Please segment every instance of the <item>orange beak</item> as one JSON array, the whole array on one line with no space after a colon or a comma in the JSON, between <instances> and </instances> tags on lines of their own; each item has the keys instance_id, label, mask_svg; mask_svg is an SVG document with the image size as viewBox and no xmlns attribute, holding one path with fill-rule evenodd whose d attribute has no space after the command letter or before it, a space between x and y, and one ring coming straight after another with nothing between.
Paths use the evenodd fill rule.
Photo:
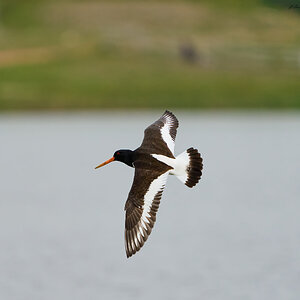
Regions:
<instances>
[{"instance_id":1,"label":"orange beak","mask_svg":"<svg viewBox=\"0 0 300 300\"><path fill-rule=\"evenodd\" d=\"M113 157L103 163L101 164L94 168L96 169L101 167L115 160L115 158Z\"/></svg>"}]
</instances>

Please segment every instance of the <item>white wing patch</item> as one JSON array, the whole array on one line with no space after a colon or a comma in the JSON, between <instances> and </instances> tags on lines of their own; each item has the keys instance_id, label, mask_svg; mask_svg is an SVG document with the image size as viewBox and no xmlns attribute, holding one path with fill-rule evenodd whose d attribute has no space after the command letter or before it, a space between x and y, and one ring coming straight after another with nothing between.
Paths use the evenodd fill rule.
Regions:
<instances>
[{"instance_id":1,"label":"white wing patch","mask_svg":"<svg viewBox=\"0 0 300 300\"><path fill-rule=\"evenodd\" d=\"M174 153L175 142L170 134L170 130L173 125L174 127L174 122L173 118L169 115L165 115L164 118L165 122L163 127L160 129L162 138L165 142L172 153L173 155Z\"/></svg>"},{"instance_id":2,"label":"white wing patch","mask_svg":"<svg viewBox=\"0 0 300 300\"><path fill-rule=\"evenodd\" d=\"M144 228L147 229L147 227L145 223L150 223L148 219L149 218L151 217L149 213L151 209L153 201L155 197L155 196L158 192L163 190L165 186L169 172L168 170L166 173L164 173L154 180L152 182L149 187L149 188L144 197L144 201L143 212L141 218L141 223ZM139 230L142 232L140 227Z\"/></svg>"}]
</instances>

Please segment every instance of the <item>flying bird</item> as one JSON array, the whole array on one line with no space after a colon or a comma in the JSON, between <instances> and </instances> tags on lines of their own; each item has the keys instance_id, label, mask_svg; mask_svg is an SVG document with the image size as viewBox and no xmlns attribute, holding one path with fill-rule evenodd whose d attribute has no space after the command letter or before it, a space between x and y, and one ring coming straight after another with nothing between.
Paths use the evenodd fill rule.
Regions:
<instances>
[{"instance_id":1,"label":"flying bird","mask_svg":"<svg viewBox=\"0 0 300 300\"><path fill-rule=\"evenodd\" d=\"M154 225L162 194L169 174L174 175L187 186L191 188L197 184L202 174L202 159L197 149L190 148L175 157L174 152L175 141L177 130L179 123L174 114L166 110L162 116L155 122L146 128L144 132L144 138L140 147L135 150L119 150L114 153L113 157L96 167L96 169L114 161L120 161L131 167L135 168L134 180L125 205L126 216L125 217L125 245L127 258L131 256L141 249L151 232Z\"/></svg>"}]
</instances>

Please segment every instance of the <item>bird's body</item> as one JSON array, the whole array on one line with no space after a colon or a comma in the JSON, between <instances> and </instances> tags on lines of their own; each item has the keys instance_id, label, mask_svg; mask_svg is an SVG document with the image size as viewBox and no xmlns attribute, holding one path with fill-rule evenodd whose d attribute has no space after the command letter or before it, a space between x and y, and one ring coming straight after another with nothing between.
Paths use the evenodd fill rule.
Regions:
<instances>
[{"instance_id":1,"label":"bird's body","mask_svg":"<svg viewBox=\"0 0 300 300\"><path fill-rule=\"evenodd\" d=\"M126 216L125 219L125 243L127 258L136 253L144 244L151 232L154 225L162 194L164 188L169 174L174 175L189 187L192 187L197 184L202 174L202 159L196 149L190 148L176 157L174 155L174 148L177 129L179 124L177 119L171 112L166 111L158 120L145 129L143 142L140 147L133 151L129 150L120 150L116 151L111 159L100 165L97 168L115 160L123 162L128 165L135 168L134 180L125 205Z\"/></svg>"}]
</instances>

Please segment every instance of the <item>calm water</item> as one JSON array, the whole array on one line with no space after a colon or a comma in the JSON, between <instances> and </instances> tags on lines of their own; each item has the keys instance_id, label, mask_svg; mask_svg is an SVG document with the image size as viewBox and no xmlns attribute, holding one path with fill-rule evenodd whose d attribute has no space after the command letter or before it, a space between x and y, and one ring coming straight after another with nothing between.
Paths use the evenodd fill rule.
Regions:
<instances>
[{"instance_id":1,"label":"calm water","mask_svg":"<svg viewBox=\"0 0 300 300\"><path fill-rule=\"evenodd\" d=\"M137 112L85 114L0 115L0 244L0 299L13 300L139 299L242 299L299 300L300 293L300 114L187 113L175 111L180 123L175 152L179 153L191 146L198 147L204 159L203 180L193 189L189 189L174 177L170 177L163 196L155 228L142 250L130 259L126 259L123 240L124 222L124 206L133 176L133 169L119 163L114 163L99 170L93 170L94 166L111 157L114 151L120 148L136 148L143 138L143 129L160 115L160 111L141 114Z\"/></svg>"}]
</instances>

